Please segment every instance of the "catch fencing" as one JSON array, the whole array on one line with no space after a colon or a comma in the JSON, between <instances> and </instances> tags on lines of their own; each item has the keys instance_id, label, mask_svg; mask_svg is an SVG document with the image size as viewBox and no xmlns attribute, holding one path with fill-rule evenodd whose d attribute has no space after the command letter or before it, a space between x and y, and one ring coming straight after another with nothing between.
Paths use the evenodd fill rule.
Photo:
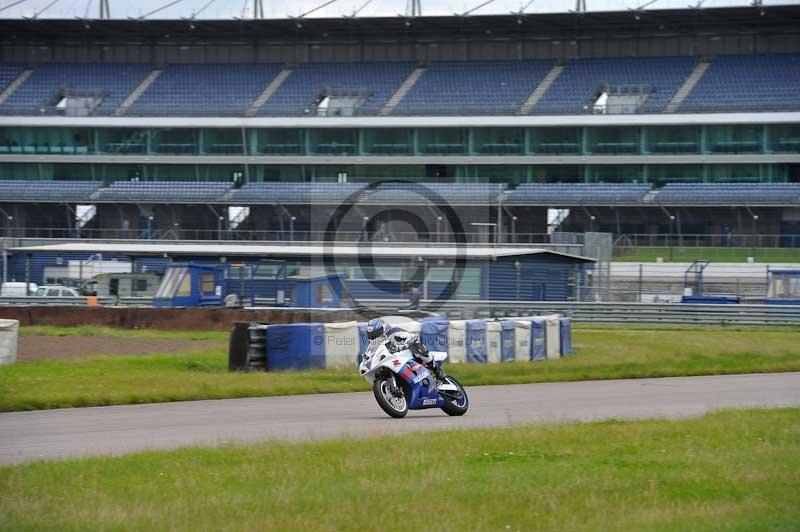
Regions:
<instances>
[{"instance_id":1,"label":"catch fencing","mask_svg":"<svg viewBox=\"0 0 800 532\"><path fill-rule=\"evenodd\" d=\"M727 305L711 304L583 302L480 301L462 300L448 302L438 308L438 312L454 319L493 318L556 313L571 317L578 322L645 324L661 323L668 324L790 326L800 326L800 305L758 305L736 304ZM387 313L396 312L397 301L386 300L365 302L375 310ZM422 310L426 307L423 301Z\"/></svg>"}]
</instances>

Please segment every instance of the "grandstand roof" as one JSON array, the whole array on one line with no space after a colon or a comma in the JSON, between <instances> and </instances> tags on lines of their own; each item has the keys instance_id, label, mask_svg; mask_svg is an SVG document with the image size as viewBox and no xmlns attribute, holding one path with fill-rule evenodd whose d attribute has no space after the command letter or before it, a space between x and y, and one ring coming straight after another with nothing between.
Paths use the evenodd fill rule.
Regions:
<instances>
[{"instance_id":1,"label":"grandstand roof","mask_svg":"<svg viewBox=\"0 0 800 532\"><path fill-rule=\"evenodd\" d=\"M189 40L231 40L254 38L282 41L334 40L344 38L378 39L382 40L432 37L440 38L445 34L466 37L476 35L509 38L524 36L546 39L556 36L597 34L607 36L609 31L618 35L650 33L670 34L695 32L712 27L738 32L769 28L782 29L796 33L800 23L800 5L775 5L777 6L639 10L575 13L534 13L503 15L392 17L209 20L204 19L156 20L124 19L101 20L95 19L0 19L0 33L2 41L27 39L86 38L121 40L149 39L164 42L179 42Z\"/></svg>"},{"instance_id":2,"label":"grandstand roof","mask_svg":"<svg viewBox=\"0 0 800 532\"><path fill-rule=\"evenodd\" d=\"M358 246L347 244L229 244L208 244L196 243L186 244L175 242L167 243L68 243L9 248L9 252L28 253L96 253L125 255L138 257L151 256L179 256L194 257L198 256L273 257L322 257L329 253L338 258L351 258L367 256L375 258L408 258L455 259L461 257L472 259L494 259L504 257L539 255L559 256L583 262L591 262L595 259L539 248L495 247L467 246L463 247L438 245L433 247L385 246Z\"/></svg>"}]
</instances>

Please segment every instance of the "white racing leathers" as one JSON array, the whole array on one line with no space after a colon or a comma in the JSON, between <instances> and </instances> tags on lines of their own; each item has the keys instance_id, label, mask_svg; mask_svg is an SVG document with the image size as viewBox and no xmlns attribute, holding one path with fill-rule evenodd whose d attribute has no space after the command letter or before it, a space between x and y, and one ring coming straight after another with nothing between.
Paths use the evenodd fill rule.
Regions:
<instances>
[{"instance_id":1,"label":"white racing leathers","mask_svg":"<svg viewBox=\"0 0 800 532\"><path fill-rule=\"evenodd\" d=\"M387 340L391 345L392 350L396 352L405 349L409 349L419 361L429 366L433 364L434 359L430 352L426 349L412 349L412 344L420 342L419 336L399 327L392 327L384 333Z\"/></svg>"}]
</instances>

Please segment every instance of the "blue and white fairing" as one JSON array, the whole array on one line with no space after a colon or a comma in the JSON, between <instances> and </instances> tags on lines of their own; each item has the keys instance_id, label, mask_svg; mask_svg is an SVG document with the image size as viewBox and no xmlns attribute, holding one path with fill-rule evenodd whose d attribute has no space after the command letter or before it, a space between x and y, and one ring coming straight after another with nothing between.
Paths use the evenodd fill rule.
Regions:
<instances>
[{"instance_id":1,"label":"blue and white fairing","mask_svg":"<svg viewBox=\"0 0 800 532\"><path fill-rule=\"evenodd\" d=\"M429 370L423 365L417 362L407 348L394 353L389 350L384 342L374 341L368 345L359 367L360 374L371 384L375 381L376 376L381 368L387 368L395 374L395 378L405 381L410 394L406 399L408 403L408 408L414 410L428 408L441 408L444 403L444 400L437 389L436 380ZM432 355L436 364L440 366L447 357L447 353L431 351ZM453 386L446 384L444 386L449 390Z\"/></svg>"},{"instance_id":2,"label":"blue and white fairing","mask_svg":"<svg viewBox=\"0 0 800 532\"><path fill-rule=\"evenodd\" d=\"M435 378L427 368L414 360L411 360L404 365L398 373L398 376L408 383L408 388L412 394L407 398L409 409L439 408L443 405L444 401L437 390Z\"/></svg>"}]
</instances>

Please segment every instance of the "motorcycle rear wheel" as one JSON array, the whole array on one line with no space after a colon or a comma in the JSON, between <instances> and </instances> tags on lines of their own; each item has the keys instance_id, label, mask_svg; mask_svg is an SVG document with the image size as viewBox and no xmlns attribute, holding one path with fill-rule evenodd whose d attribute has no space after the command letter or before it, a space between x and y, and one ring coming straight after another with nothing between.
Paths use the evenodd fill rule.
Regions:
<instances>
[{"instance_id":1,"label":"motorcycle rear wheel","mask_svg":"<svg viewBox=\"0 0 800 532\"><path fill-rule=\"evenodd\" d=\"M459 381L447 374L444 381L448 381L456 386L459 390L461 394L461 399L452 399L449 397L444 396L445 401L441 409L450 416L462 416L468 411L469 405L469 400L466 391Z\"/></svg>"},{"instance_id":2,"label":"motorcycle rear wheel","mask_svg":"<svg viewBox=\"0 0 800 532\"><path fill-rule=\"evenodd\" d=\"M373 391L375 398L381 409L393 418L402 418L406 416L408 412L408 405L403 388L399 387L403 397L395 397L391 392L388 381L384 378L380 378L375 380L373 384Z\"/></svg>"}]
</instances>

